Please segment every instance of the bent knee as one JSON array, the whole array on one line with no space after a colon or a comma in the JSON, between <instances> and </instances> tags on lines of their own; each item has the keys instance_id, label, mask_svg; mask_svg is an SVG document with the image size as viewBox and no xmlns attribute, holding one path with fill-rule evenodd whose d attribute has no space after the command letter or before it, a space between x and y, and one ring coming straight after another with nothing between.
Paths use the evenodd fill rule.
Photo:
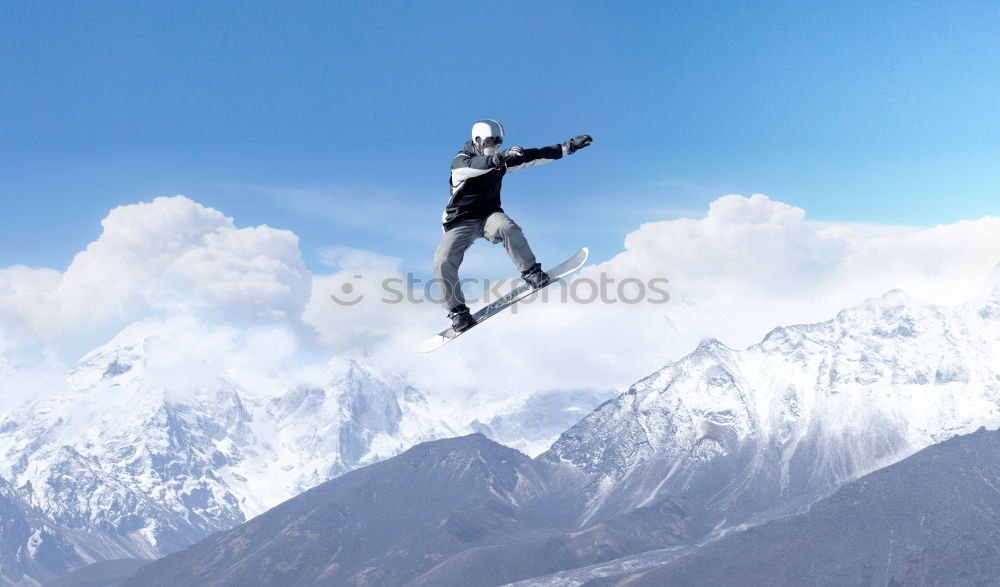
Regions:
<instances>
[{"instance_id":1,"label":"bent knee","mask_svg":"<svg viewBox=\"0 0 1000 587\"><path fill-rule=\"evenodd\" d=\"M521 230L520 226L506 216L505 218L499 221L488 230L484 236L493 243L501 242L503 240L510 234L516 232L520 232Z\"/></svg>"}]
</instances>

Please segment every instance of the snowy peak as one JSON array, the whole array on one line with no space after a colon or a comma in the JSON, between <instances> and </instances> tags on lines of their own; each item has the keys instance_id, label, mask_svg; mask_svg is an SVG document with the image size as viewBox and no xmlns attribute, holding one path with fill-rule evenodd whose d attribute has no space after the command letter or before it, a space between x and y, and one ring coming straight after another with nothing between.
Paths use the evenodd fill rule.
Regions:
<instances>
[{"instance_id":1,"label":"snowy peak","mask_svg":"<svg viewBox=\"0 0 1000 587\"><path fill-rule=\"evenodd\" d=\"M1000 304L1000 262L994 268L988 278L980 295L980 298L986 301Z\"/></svg>"},{"instance_id":2,"label":"snowy peak","mask_svg":"<svg viewBox=\"0 0 1000 587\"><path fill-rule=\"evenodd\" d=\"M990 338L996 338L1000 330L1000 263L993 270L977 297L964 306L967 311L977 316L982 322L985 329L991 332Z\"/></svg>"},{"instance_id":3,"label":"snowy peak","mask_svg":"<svg viewBox=\"0 0 1000 587\"><path fill-rule=\"evenodd\" d=\"M708 338L701 341L694 351L689 356L704 358L720 356L730 351L731 349L715 338Z\"/></svg>"},{"instance_id":4,"label":"snowy peak","mask_svg":"<svg viewBox=\"0 0 1000 587\"><path fill-rule=\"evenodd\" d=\"M941 325L942 316L933 307L927 308L919 306L901 290L895 289L875 298L870 298L860 305L853 308L843 310L837 314L835 325L841 332L851 336L869 336L881 338L904 337L916 336L918 329Z\"/></svg>"},{"instance_id":5,"label":"snowy peak","mask_svg":"<svg viewBox=\"0 0 1000 587\"><path fill-rule=\"evenodd\" d=\"M388 371L377 364L372 356L365 351L345 356L334 357L325 365L325 370L328 374L330 386L339 387L389 387L401 390L407 399L422 400L424 395L410 385L404 377L397 373Z\"/></svg>"},{"instance_id":6,"label":"snowy peak","mask_svg":"<svg viewBox=\"0 0 1000 587\"><path fill-rule=\"evenodd\" d=\"M128 326L117 334L112 340L88 353L77 362L68 375L68 379L74 388L81 389L92 386L103 380L116 379L119 383L123 379L130 379L144 369L147 341L156 336L156 323L140 322ZM134 371L133 375L126 378L118 377Z\"/></svg>"},{"instance_id":7,"label":"snowy peak","mask_svg":"<svg viewBox=\"0 0 1000 587\"><path fill-rule=\"evenodd\" d=\"M204 333L188 330L189 325L142 322L127 327L106 344L85 355L66 376L71 385L52 391L0 420L0 473L24 500L67 532L86 562L116 558L163 556L219 530L227 529L341 473L392 456L420 442L454 434L438 419L421 394L398 375L384 370L365 354L331 361L319 378L313 369L302 376L314 382L309 385L291 385L278 394L248 393L226 370L227 361L201 358L212 353L225 355L231 331L199 341Z\"/></svg>"},{"instance_id":8,"label":"snowy peak","mask_svg":"<svg viewBox=\"0 0 1000 587\"><path fill-rule=\"evenodd\" d=\"M258 422L255 426L266 440L265 448L276 455L276 470L271 472L271 484L283 487L286 498L354 468L392 456L410 446L426 440L452 435L452 430L437 420L424 396L399 375L381 370L367 355L331 360L324 369L328 380L320 385L298 386L278 396L255 403Z\"/></svg>"},{"instance_id":9,"label":"snowy peak","mask_svg":"<svg viewBox=\"0 0 1000 587\"><path fill-rule=\"evenodd\" d=\"M597 519L649 503L666 495L689 495L702 500L720 518L734 519L760 511L789 497L807 499L941 440L983 426L1000 427L1000 334L995 321L983 322L981 313L919 305L898 289L840 312L830 321L774 328L761 342L744 350L731 349L714 340L706 340L687 356L639 381L618 398L604 405L562 435L542 459L569 463L592 476L591 504L583 519Z\"/></svg>"}]
</instances>

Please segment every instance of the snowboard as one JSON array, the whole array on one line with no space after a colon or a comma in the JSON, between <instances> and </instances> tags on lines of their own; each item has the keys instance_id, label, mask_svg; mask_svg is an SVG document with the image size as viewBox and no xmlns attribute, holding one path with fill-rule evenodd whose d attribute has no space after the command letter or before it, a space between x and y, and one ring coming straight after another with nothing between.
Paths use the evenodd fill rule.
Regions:
<instances>
[{"instance_id":1,"label":"snowboard","mask_svg":"<svg viewBox=\"0 0 1000 587\"><path fill-rule=\"evenodd\" d=\"M417 352L431 352L463 334L470 331L487 319L503 311L519 301L537 292L579 269L585 262L590 254L588 248L584 247L570 258L547 271L551 281L541 288L534 289L528 283L523 283L508 293L482 308L473 314L475 322L472 327L462 332L457 332L450 327L414 346Z\"/></svg>"}]
</instances>

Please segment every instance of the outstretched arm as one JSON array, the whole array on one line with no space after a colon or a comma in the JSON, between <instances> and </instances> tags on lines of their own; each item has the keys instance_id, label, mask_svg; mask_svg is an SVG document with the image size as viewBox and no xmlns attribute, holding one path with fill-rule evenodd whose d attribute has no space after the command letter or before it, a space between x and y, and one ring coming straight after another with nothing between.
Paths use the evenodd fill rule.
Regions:
<instances>
[{"instance_id":1,"label":"outstretched arm","mask_svg":"<svg viewBox=\"0 0 1000 587\"><path fill-rule=\"evenodd\" d=\"M547 147L523 149L520 147L511 147L505 151L508 173L521 169L525 167L538 165L550 162L561 158L564 153L561 145L553 145Z\"/></svg>"},{"instance_id":2,"label":"outstretched arm","mask_svg":"<svg viewBox=\"0 0 1000 587\"><path fill-rule=\"evenodd\" d=\"M504 151L508 173L525 167L538 165L559 159L591 144L592 138L588 135L581 135L564 143L535 149L525 149L515 146Z\"/></svg>"}]
</instances>

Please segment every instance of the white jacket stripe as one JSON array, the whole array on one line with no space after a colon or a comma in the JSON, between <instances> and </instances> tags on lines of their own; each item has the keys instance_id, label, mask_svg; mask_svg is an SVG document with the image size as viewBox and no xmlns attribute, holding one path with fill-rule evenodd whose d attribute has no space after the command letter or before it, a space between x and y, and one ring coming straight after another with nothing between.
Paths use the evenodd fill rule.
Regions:
<instances>
[{"instance_id":1,"label":"white jacket stripe","mask_svg":"<svg viewBox=\"0 0 1000 587\"><path fill-rule=\"evenodd\" d=\"M510 173L526 167L541 165L553 161L557 159L538 158L527 162L512 166L508 166L506 169L508 173Z\"/></svg>"}]
</instances>

